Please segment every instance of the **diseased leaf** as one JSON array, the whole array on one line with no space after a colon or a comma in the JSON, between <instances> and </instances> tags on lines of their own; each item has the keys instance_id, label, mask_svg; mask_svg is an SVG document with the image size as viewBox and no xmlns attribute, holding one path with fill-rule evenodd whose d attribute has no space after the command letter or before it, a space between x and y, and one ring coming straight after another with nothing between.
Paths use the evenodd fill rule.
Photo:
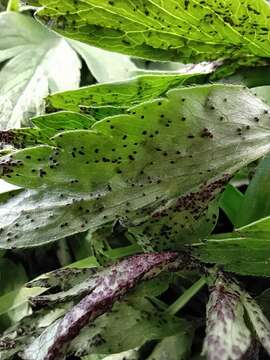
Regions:
<instances>
[{"instance_id":1,"label":"diseased leaf","mask_svg":"<svg viewBox=\"0 0 270 360\"><path fill-rule=\"evenodd\" d=\"M170 89L193 83L199 82L205 78L205 74L198 73L178 74L159 73L155 75L151 74L141 75L127 81L104 84L98 84L85 87L75 90L56 93L49 96L47 101L49 109L66 110L80 112L93 115L95 118L100 119L111 115L115 115L123 112L132 106L164 95Z\"/></svg>"},{"instance_id":2,"label":"diseased leaf","mask_svg":"<svg viewBox=\"0 0 270 360\"><path fill-rule=\"evenodd\" d=\"M244 356L251 344L251 334L244 321L244 308L241 302L241 290L238 285L221 276L219 276L215 282L213 287L211 290L209 301L207 305L207 313L206 336L204 341L203 354L207 355L207 360L239 360Z\"/></svg>"},{"instance_id":3,"label":"diseased leaf","mask_svg":"<svg viewBox=\"0 0 270 360\"><path fill-rule=\"evenodd\" d=\"M44 107L44 103L43 99L48 95L50 91L63 91L69 89L73 89L79 87L80 73L80 62L78 57L74 51L64 39L49 31L29 16L23 14L12 12L5 12L0 14L0 62L7 61L1 69L0 74L0 129L16 128L29 124L29 118L41 113Z\"/></svg>"},{"instance_id":4,"label":"diseased leaf","mask_svg":"<svg viewBox=\"0 0 270 360\"><path fill-rule=\"evenodd\" d=\"M238 273L243 275L266 276L270 276L269 258L270 238L270 216L236 230L232 233L213 235L209 238L205 239L203 243L195 244L193 246L194 255L202 261L208 263L214 263L222 265L224 270Z\"/></svg>"},{"instance_id":5,"label":"diseased leaf","mask_svg":"<svg viewBox=\"0 0 270 360\"><path fill-rule=\"evenodd\" d=\"M110 351L106 341L111 341L110 346L114 346L113 352L119 352L123 350L133 349L144 342L147 335L147 331L142 331L139 324L136 323L136 312L131 313L130 320L126 324L129 330L133 321L135 328L130 334L130 337L121 342L118 335L117 330L121 333L122 329L126 338L127 330L123 321L123 313L127 312L125 318L127 318L131 309L129 304L125 302L115 307L121 306L120 317L119 319L118 311L109 313L105 315L94 323L88 323L95 320L98 316L103 314L109 310L118 299L137 284L140 280L155 277L163 270L170 269L174 270L186 266L184 258L178 257L177 253L167 252L168 253L148 254L138 255L125 259L109 268L104 272L100 274L99 280L89 294L67 312L64 317L58 320L44 330L42 334L34 340L30 346L26 347L21 355L23 359L32 360L48 360L63 356L66 352L66 346L75 338L79 335L69 346L71 353L75 352L81 356L91 353L99 352L103 354ZM181 320L168 323L171 333L179 332L184 324ZM152 329L150 338L162 337L163 333L158 333L158 317L154 316L153 318L156 322ZM111 327L118 321L118 324L113 332L103 322L104 318L108 318L112 320ZM131 305L136 308L136 304L140 303L136 297L135 303ZM143 301L143 308L147 311L146 303ZM104 338L99 334L101 329ZM137 332L135 337L135 330L137 326ZM89 336L93 340L89 342ZM120 327L118 320L122 323Z\"/></svg>"},{"instance_id":6,"label":"diseased leaf","mask_svg":"<svg viewBox=\"0 0 270 360\"><path fill-rule=\"evenodd\" d=\"M25 128L4 130L0 131L0 148L3 149L12 147L12 150L35 146L41 144L55 145L53 140L51 138L58 133L68 130L85 129L90 129L95 122L94 118L77 113L66 111L60 111L60 112L39 116L30 120L37 127L33 128Z\"/></svg>"},{"instance_id":7,"label":"diseased leaf","mask_svg":"<svg viewBox=\"0 0 270 360\"><path fill-rule=\"evenodd\" d=\"M270 57L269 38L268 40L270 8L268 2L264 0L248 0L243 4L236 1L222 0L218 2L214 0L205 1L183 0L177 2L172 0L147 0L143 2L128 2L124 0L117 0L109 1L105 0L69 1L59 0L53 3L47 0L39 0L39 4L44 6L38 13L38 18L54 30L65 36L91 44L109 50L128 54L149 59L179 61L189 63L226 58L236 59L240 62L252 63L256 57Z\"/></svg>"},{"instance_id":8,"label":"diseased leaf","mask_svg":"<svg viewBox=\"0 0 270 360\"><path fill-rule=\"evenodd\" d=\"M55 147L44 145L18 151L1 159L2 178L14 184L30 188L0 207L0 223L2 230L0 248L34 246L62 238L69 235L89 229L93 231L118 219L137 237L137 241L146 249L182 248L184 242L195 240L199 234L206 237L215 225L217 216L214 200L233 173L248 163L262 156L270 150L269 108L246 90L238 86L209 85L171 90L166 97L141 104L129 110L129 114L111 117L95 123L91 130L68 131L53 137Z\"/></svg>"},{"instance_id":9,"label":"diseased leaf","mask_svg":"<svg viewBox=\"0 0 270 360\"><path fill-rule=\"evenodd\" d=\"M259 340L265 349L268 353L270 356L270 324L268 320L263 313L260 307L256 302L255 300L250 297L247 293L245 293L243 301L244 306L247 311L250 320L252 325L253 325L255 332L258 337Z\"/></svg>"}]
</instances>

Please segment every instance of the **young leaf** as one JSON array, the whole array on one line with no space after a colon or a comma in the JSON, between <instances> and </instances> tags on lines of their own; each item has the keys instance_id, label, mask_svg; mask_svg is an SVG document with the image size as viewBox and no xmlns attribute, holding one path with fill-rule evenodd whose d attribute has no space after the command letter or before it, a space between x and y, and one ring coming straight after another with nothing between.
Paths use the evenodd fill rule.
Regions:
<instances>
[{"instance_id":1,"label":"young leaf","mask_svg":"<svg viewBox=\"0 0 270 360\"><path fill-rule=\"evenodd\" d=\"M5 12L0 14L0 62L8 60L1 69L0 74L0 129L16 128L29 123L29 118L41 113L44 106L43 101L50 91L62 91L78 87L80 76L80 62L78 57L74 51L63 38L57 36L53 33L49 31L29 16L13 12Z\"/></svg>"},{"instance_id":2,"label":"young leaf","mask_svg":"<svg viewBox=\"0 0 270 360\"><path fill-rule=\"evenodd\" d=\"M196 244L193 245L193 254L202 261L208 263L214 263L222 265L225 270L244 275L265 276L269 276L270 274L268 250L270 246L270 218L268 217L238 229L232 233L213 235L202 243Z\"/></svg>"},{"instance_id":3,"label":"young leaf","mask_svg":"<svg viewBox=\"0 0 270 360\"><path fill-rule=\"evenodd\" d=\"M208 360L239 360L244 356L251 344L251 334L244 321L244 309L241 300L241 291L237 284L230 281L222 276L219 276L215 282L213 287L211 290L209 301L207 305L207 313L206 336L204 343L203 352L207 357Z\"/></svg>"},{"instance_id":4,"label":"young leaf","mask_svg":"<svg viewBox=\"0 0 270 360\"><path fill-rule=\"evenodd\" d=\"M205 1L183 0L177 2L172 0L150 0L135 3L122 0L88 0L87 2L61 1L53 4L47 0L39 0L40 5L44 6L38 13L38 18L54 30L65 36L91 44L109 50L128 54L149 59L179 61L189 63L226 58L243 58L248 63L252 62L255 57L270 57L268 34L269 30L268 17L270 13L269 4L264 0L247 0L244 4L233 1L222 0L218 2L214 0Z\"/></svg>"},{"instance_id":5,"label":"young leaf","mask_svg":"<svg viewBox=\"0 0 270 360\"><path fill-rule=\"evenodd\" d=\"M131 109L129 115L121 115L108 118L96 123L91 130L75 131L68 131L55 136L53 140L56 146L39 146L18 151L1 159L2 178L16 185L36 189L24 192L0 208L0 221L2 232L0 247L4 248L32 246L59 239L69 235L89 229L95 230L118 219L141 239L140 243L147 249L180 248L187 237L191 241L201 232L204 236L211 231L216 221L215 207L213 201L231 175L238 169L268 152L270 148L269 108L246 90L238 86L208 85L204 86L174 89L167 93L167 97L144 103ZM147 225L155 230L146 241L149 234ZM177 230L173 228L177 222ZM200 219L207 218L208 222Z\"/></svg>"}]
</instances>

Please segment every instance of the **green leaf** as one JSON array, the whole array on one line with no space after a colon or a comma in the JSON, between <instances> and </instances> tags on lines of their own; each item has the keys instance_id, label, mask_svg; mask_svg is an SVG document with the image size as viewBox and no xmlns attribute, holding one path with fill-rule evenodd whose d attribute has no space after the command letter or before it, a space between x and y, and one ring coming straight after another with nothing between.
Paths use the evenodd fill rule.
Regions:
<instances>
[{"instance_id":1,"label":"green leaf","mask_svg":"<svg viewBox=\"0 0 270 360\"><path fill-rule=\"evenodd\" d=\"M262 159L256 170L256 172L249 185L239 207L235 225L239 227L243 226L260 219L266 217L270 215L270 192L269 179L270 163L270 159L269 155Z\"/></svg>"},{"instance_id":2,"label":"green leaf","mask_svg":"<svg viewBox=\"0 0 270 360\"><path fill-rule=\"evenodd\" d=\"M63 38L59 37L42 26L36 21L29 16L13 12L5 12L0 14L0 62L7 61L3 66L0 72L0 129L16 128L29 123L29 118L41 113L44 107L43 100L50 91L62 91L78 87L80 76L80 63L79 59L74 51Z\"/></svg>"},{"instance_id":3,"label":"green leaf","mask_svg":"<svg viewBox=\"0 0 270 360\"><path fill-rule=\"evenodd\" d=\"M269 105L270 105L270 86L261 86L257 87L254 87L252 90L252 91L255 95L259 97L265 102Z\"/></svg>"},{"instance_id":4,"label":"green leaf","mask_svg":"<svg viewBox=\"0 0 270 360\"><path fill-rule=\"evenodd\" d=\"M0 131L0 146L2 149L15 150L12 148L18 149L35 146L41 144L55 145L53 140L51 138L55 135L63 131L67 130L86 129L90 129L95 122L94 118L90 116L85 116L78 113L67 111L60 111L60 112L39 116L31 119L31 122L38 127L32 128L25 128L4 130Z\"/></svg>"},{"instance_id":5,"label":"green leaf","mask_svg":"<svg viewBox=\"0 0 270 360\"><path fill-rule=\"evenodd\" d=\"M196 244L194 245L194 255L202 261L208 263L215 263L223 266L225 270L244 275L265 276L270 276L269 259L268 249L270 248L270 216L236 230L232 233L213 235L202 243Z\"/></svg>"},{"instance_id":6,"label":"green leaf","mask_svg":"<svg viewBox=\"0 0 270 360\"><path fill-rule=\"evenodd\" d=\"M88 45L78 41L73 40L69 40L69 42L73 48L77 51L84 60L95 79L100 83L101 82L122 81L130 78L134 75L137 68L128 56L120 54L110 52L94 47Z\"/></svg>"},{"instance_id":7,"label":"green leaf","mask_svg":"<svg viewBox=\"0 0 270 360\"><path fill-rule=\"evenodd\" d=\"M66 131L54 137L55 147L43 145L18 151L1 159L2 178L16 185L30 188L0 207L0 222L2 230L0 248L35 246L89 229L93 231L118 219L134 234L145 249L181 248L184 242L191 241L200 236L207 236L215 225L217 216L214 200L232 174L248 163L262 156L270 150L269 108L246 90L238 86L209 85L176 89L169 92L166 97L141 104L129 110L129 114L111 117L96 123L91 130Z\"/></svg>"},{"instance_id":8,"label":"green leaf","mask_svg":"<svg viewBox=\"0 0 270 360\"><path fill-rule=\"evenodd\" d=\"M211 291L209 301L207 305L207 313L206 336L203 348L203 354L206 355L208 360L218 360L241 359L248 349L251 344L251 334L244 321L244 308L241 302L241 290L237 284L221 276L218 276Z\"/></svg>"},{"instance_id":9,"label":"green leaf","mask_svg":"<svg viewBox=\"0 0 270 360\"><path fill-rule=\"evenodd\" d=\"M122 0L88 0L84 2L65 1L61 0L56 3L45 0L39 0L40 5L44 6L38 13L38 18L54 30L67 37L82 41L104 49L128 54L149 59L179 61L189 63L226 58L233 59L242 58L248 63L257 57L270 57L268 34L269 30L268 21L270 14L269 4L264 0L247 0L244 5L234 1L222 0L218 2L214 0L205 1L183 0L176 2L172 0L150 0L135 3Z\"/></svg>"},{"instance_id":10,"label":"green leaf","mask_svg":"<svg viewBox=\"0 0 270 360\"><path fill-rule=\"evenodd\" d=\"M149 357L147 357L147 360L186 360L190 359L190 350L192 343L193 338L192 329L189 331L183 332L163 339L158 343Z\"/></svg>"},{"instance_id":11,"label":"green leaf","mask_svg":"<svg viewBox=\"0 0 270 360\"><path fill-rule=\"evenodd\" d=\"M230 184L228 184L225 190L220 199L219 204L220 207L225 213L234 226L235 225L237 224L237 219L239 218L239 214L241 214L240 208L243 202L243 195L237 188Z\"/></svg>"},{"instance_id":12,"label":"green leaf","mask_svg":"<svg viewBox=\"0 0 270 360\"><path fill-rule=\"evenodd\" d=\"M31 121L34 125L40 129L54 129L55 133L68 130L83 129L90 129L95 122L94 118L90 116L85 116L75 112L69 111L60 111L60 112L43 115L36 117L32 118Z\"/></svg>"},{"instance_id":13,"label":"green leaf","mask_svg":"<svg viewBox=\"0 0 270 360\"><path fill-rule=\"evenodd\" d=\"M64 110L75 111L93 115L96 119L100 119L110 115L118 114L123 112L131 106L165 95L168 90L185 85L202 81L205 78L205 74L176 74L160 73L158 74L151 74L141 75L127 81L104 84L98 84L85 87L75 90L52 94L47 99L49 109Z\"/></svg>"}]
</instances>

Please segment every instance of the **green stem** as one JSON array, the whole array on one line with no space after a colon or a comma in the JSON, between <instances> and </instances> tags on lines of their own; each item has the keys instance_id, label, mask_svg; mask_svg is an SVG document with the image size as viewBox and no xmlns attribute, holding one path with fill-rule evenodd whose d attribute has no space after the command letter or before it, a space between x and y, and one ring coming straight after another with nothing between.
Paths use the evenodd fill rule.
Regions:
<instances>
[{"instance_id":1,"label":"green stem","mask_svg":"<svg viewBox=\"0 0 270 360\"><path fill-rule=\"evenodd\" d=\"M20 4L19 0L9 0L8 3L7 7L7 11L19 12Z\"/></svg>"},{"instance_id":2,"label":"green stem","mask_svg":"<svg viewBox=\"0 0 270 360\"><path fill-rule=\"evenodd\" d=\"M166 311L167 313L171 315L175 315L179 310L183 308L190 299L206 284L206 279L207 278L203 277L196 282L188 289L172 304L169 307Z\"/></svg>"}]
</instances>

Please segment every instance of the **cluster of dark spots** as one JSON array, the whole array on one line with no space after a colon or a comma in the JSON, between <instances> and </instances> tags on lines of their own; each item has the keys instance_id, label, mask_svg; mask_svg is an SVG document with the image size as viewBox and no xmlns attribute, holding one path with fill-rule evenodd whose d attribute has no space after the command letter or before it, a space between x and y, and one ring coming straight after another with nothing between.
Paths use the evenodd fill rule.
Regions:
<instances>
[{"instance_id":1,"label":"cluster of dark spots","mask_svg":"<svg viewBox=\"0 0 270 360\"><path fill-rule=\"evenodd\" d=\"M12 157L8 157L10 158L2 159L0 162L1 170L1 174L2 176L6 176L10 178L11 176L10 174L14 172L14 171L12 168L12 167L23 166L23 162L20 160L13 160Z\"/></svg>"},{"instance_id":2,"label":"cluster of dark spots","mask_svg":"<svg viewBox=\"0 0 270 360\"><path fill-rule=\"evenodd\" d=\"M213 138L213 135L209 129L205 128L201 131L201 135L199 135L203 138Z\"/></svg>"},{"instance_id":3,"label":"cluster of dark spots","mask_svg":"<svg viewBox=\"0 0 270 360\"><path fill-rule=\"evenodd\" d=\"M43 176L47 175L46 171L42 169L39 169L39 176L41 177L45 177Z\"/></svg>"},{"instance_id":4,"label":"cluster of dark spots","mask_svg":"<svg viewBox=\"0 0 270 360\"><path fill-rule=\"evenodd\" d=\"M259 122L259 118L258 117L254 117L254 121L257 122Z\"/></svg>"}]
</instances>

